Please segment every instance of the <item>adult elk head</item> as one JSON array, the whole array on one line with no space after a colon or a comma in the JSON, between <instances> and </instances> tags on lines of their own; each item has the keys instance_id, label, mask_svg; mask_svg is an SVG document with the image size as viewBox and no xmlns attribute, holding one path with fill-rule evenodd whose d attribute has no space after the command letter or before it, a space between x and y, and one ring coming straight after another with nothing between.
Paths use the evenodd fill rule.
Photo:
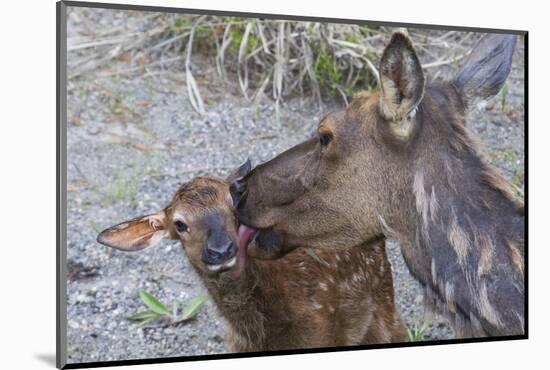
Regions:
<instances>
[{"instance_id":1,"label":"adult elk head","mask_svg":"<svg viewBox=\"0 0 550 370\"><path fill-rule=\"evenodd\" d=\"M462 186L464 170L469 164L456 164L454 159L477 162L473 146L464 132L466 123L467 108L477 100L495 95L501 88L510 70L516 36L492 34L483 38L471 53L463 66L451 81L426 85L421 65L409 38L402 33L395 33L383 53L380 64L380 90L370 94L359 94L346 109L328 114L319 123L316 135L265 163L258 166L245 178L247 189L240 183L238 217L244 225L241 237L250 242L249 253L261 258L277 258L299 246L340 248L360 244L384 234L405 238L415 234L415 224L418 208L430 208L429 197L425 197L429 203L416 204L422 200L415 196L414 185L420 191L420 172L425 185L439 180L448 188ZM438 206L434 197L432 207Z\"/></svg>"}]
</instances>

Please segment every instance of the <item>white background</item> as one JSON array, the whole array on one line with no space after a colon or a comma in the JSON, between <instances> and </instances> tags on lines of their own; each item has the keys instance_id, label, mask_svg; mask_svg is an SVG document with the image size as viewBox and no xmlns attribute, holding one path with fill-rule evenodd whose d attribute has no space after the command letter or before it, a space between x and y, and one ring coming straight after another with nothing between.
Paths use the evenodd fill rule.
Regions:
<instances>
[{"instance_id":1,"label":"white background","mask_svg":"<svg viewBox=\"0 0 550 370\"><path fill-rule=\"evenodd\" d=\"M1 176L0 180L1 250L0 331L0 368L53 368L55 352L55 139L55 2L51 0L11 1L2 2L0 44L0 124ZM529 284L529 306L530 340L522 341L452 345L339 353L153 365L138 367L145 369L246 369L314 368L404 368L443 369L487 368L508 369L548 366L550 327L548 317L548 265L550 247L544 237L548 203L548 146L550 121L548 117L549 95L549 13L545 2L460 0L448 1L389 0L383 1L340 0L334 1L277 0L273 1L245 0L164 0L126 0L135 4L317 16L328 17L518 29L529 30L530 117L529 134Z\"/></svg>"}]
</instances>

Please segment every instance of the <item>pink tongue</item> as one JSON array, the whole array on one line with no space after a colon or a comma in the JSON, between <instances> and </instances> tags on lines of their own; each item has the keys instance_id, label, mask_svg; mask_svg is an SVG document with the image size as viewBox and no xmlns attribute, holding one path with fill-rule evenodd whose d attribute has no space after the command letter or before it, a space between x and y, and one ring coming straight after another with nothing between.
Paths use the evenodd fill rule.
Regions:
<instances>
[{"instance_id":1,"label":"pink tongue","mask_svg":"<svg viewBox=\"0 0 550 370\"><path fill-rule=\"evenodd\" d=\"M256 229L251 228L243 224L241 224L238 229L239 243L239 247L245 249L248 244L249 243L251 238L256 231Z\"/></svg>"},{"instance_id":2,"label":"pink tongue","mask_svg":"<svg viewBox=\"0 0 550 370\"><path fill-rule=\"evenodd\" d=\"M244 271L246 263L247 251L246 247L250 241L256 230L245 225L241 224L238 229L239 247L237 273L239 275Z\"/></svg>"}]
</instances>

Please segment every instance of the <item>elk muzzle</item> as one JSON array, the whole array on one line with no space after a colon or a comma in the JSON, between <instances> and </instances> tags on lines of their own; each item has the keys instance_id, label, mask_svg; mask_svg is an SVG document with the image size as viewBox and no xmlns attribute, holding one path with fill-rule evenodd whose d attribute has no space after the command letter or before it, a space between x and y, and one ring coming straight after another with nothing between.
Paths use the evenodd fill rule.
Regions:
<instances>
[{"instance_id":1,"label":"elk muzzle","mask_svg":"<svg viewBox=\"0 0 550 370\"><path fill-rule=\"evenodd\" d=\"M201 252L201 260L210 271L216 271L229 269L235 265L238 249L237 244L232 236L222 227L218 216L208 216L205 221L209 228L206 239Z\"/></svg>"},{"instance_id":2,"label":"elk muzzle","mask_svg":"<svg viewBox=\"0 0 550 370\"><path fill-rule=\"evenodd\" d=\"M288 252L284 250L283 240L280 234L272 229L265 229L257 230L248 226L241 224L238 231L239 237L239 241L241 248L246 249L248 255L258 259L271 260L280 258Z\"/></svg>"}]
</instances>

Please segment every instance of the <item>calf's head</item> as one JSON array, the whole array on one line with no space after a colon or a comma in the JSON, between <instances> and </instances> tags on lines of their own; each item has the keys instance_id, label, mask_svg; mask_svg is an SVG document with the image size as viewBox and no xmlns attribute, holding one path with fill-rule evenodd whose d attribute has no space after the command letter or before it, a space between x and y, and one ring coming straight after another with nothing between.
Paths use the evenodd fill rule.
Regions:
<instances>
[{"instance_id":1,"label":"calf's head","mask_svg":"<svg viewBox=\"0 0 550 370\"><path fill-rule=\"evenodd\" d=\"M184 250L191 262L198 270L208 274L217 274L232 270L242 271L246 251L239 251L237 232L238 225L233 212L233 201L230 194L229 182L238 179L241 173L247 173L251 169L248 160L239 170L226 181L212 177L198 177L182 185L175 194L167 207L156 213L126 221L111 227L100 233L97 240L104 245L124 251L135 251L154 246L164 239L180 240Z\"/></svg>"},{"instance_id":2,"label":"calf's head","mask_svg":"<svg viewBox=\"0 0 550 370\"><path fill-rule=\"evenodd\" d=\"M422 67L409 38L403 34L395 33L383 53L380 64L380 90L369 94L358 94L346 109L328 114L321 120L313 137L255 168L237 187L241 189L237 212L239 220L248 228L249 254L262 258L277 258L299 246L339 248L364 243L388 231L386 226L391 225L395 233L404 232L408 226L402 220L415 211L413 189L419 165L429 167L429 175L439 176L449 164L445 158L461 156L460 151L468 152L468 144L459 131L466 123L467 108L476 100L492 96L500 90L509 72L516 36L492 34L484 37L470 55L462 68L451 81L426 85Z\"/></svg>"}]
</instances>

